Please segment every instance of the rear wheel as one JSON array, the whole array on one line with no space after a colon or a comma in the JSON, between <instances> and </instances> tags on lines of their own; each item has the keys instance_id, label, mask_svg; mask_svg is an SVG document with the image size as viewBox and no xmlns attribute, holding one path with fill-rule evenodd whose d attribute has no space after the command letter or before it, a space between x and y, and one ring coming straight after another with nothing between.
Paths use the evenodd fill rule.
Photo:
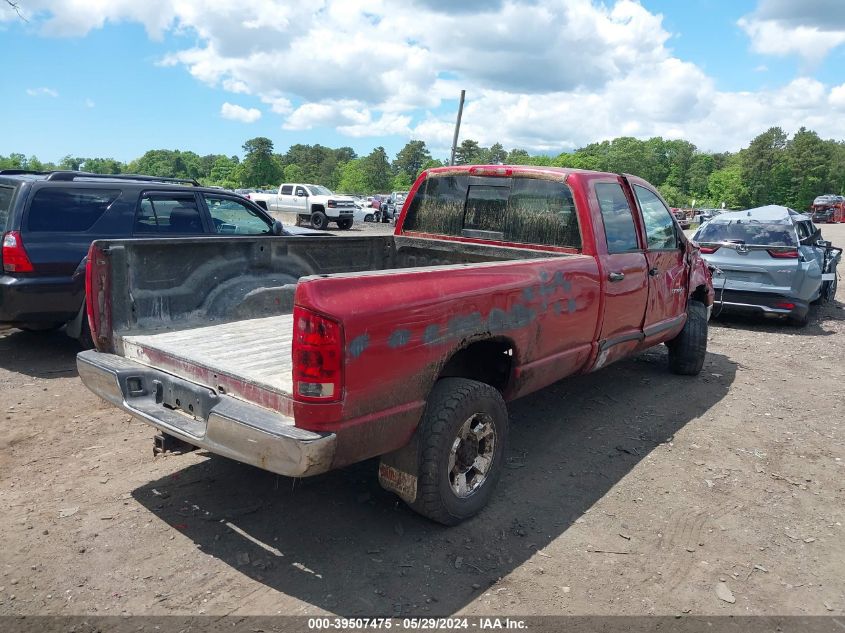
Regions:
<instances>
[{"instance_id":1,"label":"rear wheel","mask_svg":"<svg viewBox=\"0 0 845 633\"><path fill-rule=\"evenodd\" d=\"M475 515L485 507L492 495L503 468L504 452L508 434L508 416L505 404L500 393L490 385L461 378L446 378L438 381L431 393L419 431L420 452L417 496L412 508L430 519L448 525L454 525Z\"/></svg>"},{"instance_id":2,"label":"rear wheel","mask_svg":"<svg viewBox=\"0 0 845 633\"><path fill-rule=\"evenodd\" d=\"M669 352L669 367L672 372L681 375L698 375L702 368L706 357L707 337L708 328L706 307L701 302L693 300L688 303L687 320L681 332L673 340L666 342Z\"/></svg>"},{"instance_id":3,"label":"rear wheel","mask_svg":"<svg viewBox=\"0 0 845 633\"><path fill-rule=\"evenodd\" d=\"M326 215L323 212L317 211L312 214L310 220L312 228L319 230L325 229L328 223Z\"/></svg>"}]
</instances>

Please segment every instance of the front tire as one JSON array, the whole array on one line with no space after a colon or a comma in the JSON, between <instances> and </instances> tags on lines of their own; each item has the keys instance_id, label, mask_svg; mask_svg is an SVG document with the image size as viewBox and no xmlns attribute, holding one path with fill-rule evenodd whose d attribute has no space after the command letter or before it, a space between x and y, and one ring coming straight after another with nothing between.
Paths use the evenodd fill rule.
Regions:
<instances>
[{"instance_id":1,"label":"front tire","mask_svg":"<svg viewBox=\"0 0 845 633\"><path fill-rule=\"evenodd\" d=\"M338 220L337 223L338 227L343 230L347 230L351 228L353 221L349 219L344 219L342 220Z\"/></svg>"},{"instance_id":2,"label":"front tire","mask_svg":"<svg viewBox=\"0 0 845 633\"><path fill-rule=\"evenodd\" d=\"M672 372L681 375L698 375L703 367L706 356L708 325L706 308L703 303L693 300L688 303L687 320L681 332L673 340L666 342L669 352L669 367Z\"/></svg>"},{"instance_id":3,"label":"front tire","mask_svg":"<svg viewBox=\"0 0 845 633\"><path fill-rule=\"evenodd\" d=\"M503 469L504 451L508 434L508 415L506 406L500 393L490 385L462 378L444 378L437 382L430 395L419 431L419 469L416 501L410 506L420 514L445 525L455 525L479 513L490 500Z\"/></svg>"},{"instance_id":4,"label":"front tire","mask_svg":"<svg viewBox=\"0 0 845 633\"><path fill-rule=\"evenodd\" d=\"M310 221L312 228L319 230L324 230L328 223L327 217L324 213L319 211L315 211L311 216Z\"/></svg>"}]
</instances>

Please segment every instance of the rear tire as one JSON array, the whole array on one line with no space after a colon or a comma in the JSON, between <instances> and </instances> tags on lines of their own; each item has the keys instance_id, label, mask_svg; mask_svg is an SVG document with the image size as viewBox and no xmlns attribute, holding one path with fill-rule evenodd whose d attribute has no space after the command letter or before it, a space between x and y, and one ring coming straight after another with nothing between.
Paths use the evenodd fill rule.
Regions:
<instances>
[{"instance_id":1,"label":"rear tire","mask_svg":"<svg viewBox=\"0 0 845 633\"><path fill-rule=\"evenodd\" d=\"M681 375L698 375L702 369L706 356L708 325L706 307L700 301L691 300L688 305L687 320L681 332L673 340L666 342L669 352L669 367L672 372Z\"/></svg>"},{"instance_id":2,"label":"rear tire","mask_svg":"<svg viewBox=\"0 0 845 633\"><path fill-rule=\"evenodd\" d=\"M502 396L495 388L484 383L461 378L444 378L437 382L430 395L419 431L419 469L416 501L410 506L417 512L437 522L447 525L455 525L475 515L485 507L492 495L503 469L504 451L508 434L508 413Z\"/></svg>"},{"instance_id":3,"label":"rear tire","mask_svg":"<svg viewBox=\"0 0 845 633\"><path fill-rule=\"evenodd\" d=\"M310 221L312 228L319 230L325 229L328 223L326 215L319 211L315 211L311 216Z\"/></svg>"}]
</instances>

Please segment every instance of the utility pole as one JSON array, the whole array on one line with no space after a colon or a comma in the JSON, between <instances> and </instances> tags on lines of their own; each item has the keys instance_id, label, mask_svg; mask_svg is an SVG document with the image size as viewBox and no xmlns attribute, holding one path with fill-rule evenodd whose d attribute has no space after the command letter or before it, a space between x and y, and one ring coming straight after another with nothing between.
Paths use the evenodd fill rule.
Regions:
<instances>
[{"instance_id":1,"label":"utility pole","mask_svg":"<svg viewBox=\"0 0 845 633\"><path fill-rule=\"evenodd\" d=\"M458 140L465 97L465 90L461 90L459 105L453 140L451 151L450 165L455 165L455 157L457 144Z\"/></svg>"}]
</instances>

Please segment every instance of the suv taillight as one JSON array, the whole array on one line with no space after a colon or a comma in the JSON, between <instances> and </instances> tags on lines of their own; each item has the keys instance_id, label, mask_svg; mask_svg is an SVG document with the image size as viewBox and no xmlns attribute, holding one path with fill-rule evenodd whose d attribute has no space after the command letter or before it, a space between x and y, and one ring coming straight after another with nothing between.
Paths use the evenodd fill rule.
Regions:
<instances>
[{"instance_id":1,"label":"suv taillight","mask_svg":"<svg viewBox=\"0 0 845 633\"><path fill-rule=\"evenodd\" d=\"M335 402L340 400L342 393L342 331L339 323L301 307L294 306L294 325L292 355L294 397L300 401L313 402Z\"/></svg>"},{"instance_id":2,"label":"suv taillight","mask_svg":"<svg viewBox=\"0 0 845 633\"><path fill-rule=\"evenodd\" d=\"M716 252L720 247L719 245L703 246L703 245L699 247L702 254L711 254Z\"/></svg>"},{"instance_id":3,"label":"suv taillight","mask_svg":"<svg viewBox=\"0 0 845 633\"><path fill-rule=\"evenodd\" d=\"M797 248L785 247L787 248L770 248L766 250L772 258L783 259L797 259L799 255Z\"/></svg>"},{"instance_id":4,"label":"suv taillight","mask_svg":"<svg viewBox=\"0 0 845 633\"><path fill-rule=\"evenodd\" d=\"M25 249L19 231L11 231L3 234L2 249L2 255L3 269L5 272L18 273L26 273L35 271Z\"/></svg>"}]
</instances>

